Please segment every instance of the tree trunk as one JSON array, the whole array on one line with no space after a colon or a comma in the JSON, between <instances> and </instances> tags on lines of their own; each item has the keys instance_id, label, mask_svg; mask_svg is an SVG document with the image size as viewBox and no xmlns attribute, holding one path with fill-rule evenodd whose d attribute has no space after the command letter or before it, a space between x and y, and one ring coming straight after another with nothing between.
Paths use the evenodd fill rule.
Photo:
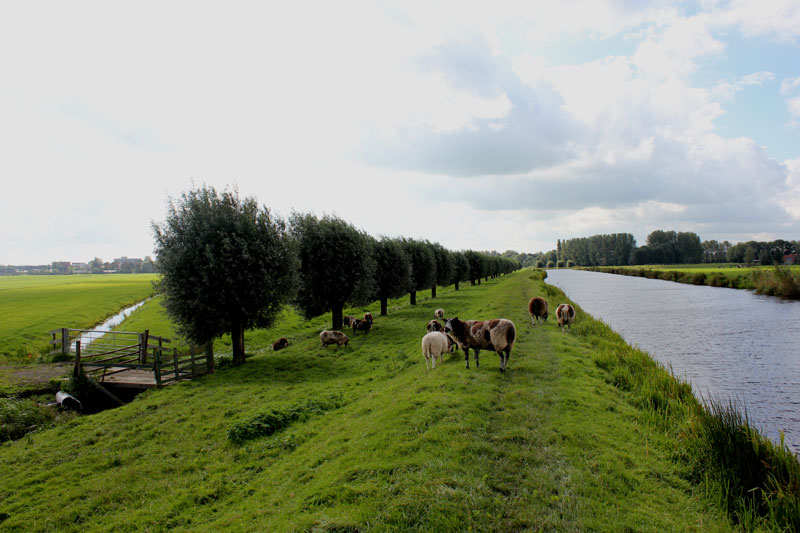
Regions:
<instances>
[{"instance_id":1,"label":"tree trunk","mask_svg":"<svg viewBox=\"0 0 800 533\"><path fill-rule=\"evenodd\" d=\"M385 317L388 313L388 298L386 297L381 297L380 300L380 304L381 308L380 315Z\"/></svg>"},{"instance_id":2,"label":"tree trunk","mask_svg":"<svg viewBox=\"0 0 800 533\"><path fill-rule=\"evenodd\" d=\"M335 304L332 309L332 330L341 330L343 327L343 306L340 304Z\"/></svg>"},{"instance_id":3,"label":"tree trunk","mask_svg":"<svg viewBox=\"0 0 800 533\"><path fill-rule=\"evenodd\" d=\"M411 292L410 290L410 305L416 305L416 291L412 290Z\"/></svg>"},{"instance_id":4,"label":"tree trunk","mask_svg":"<svg viewBox=\"0 0 800 533\"><path fill-rule=\"evenodd\" d=\"M459 289L459 282L457 279L455 282L455 291L458 291Z\"/></svg>"},{"instance_id":5,"label":"tree trunk","mask_svg":"<svg viewBox=\"0 0 800 533\"><path fill-rule=\"evenodd\" d=\"M235 325L231 334L233 353L233 364L236 365L243 364L245 361L244 336L244 328L240 325Z\"/></svg>"},{"instance_id":6,"label":"tree trunk","mask_svg":"<svg viewBox=\"0 0 800 533\"><path fill-rule=\"evenodd\" d=\"M432 288L432 298L436 298L436 290L437 288L435 284Z\"/></svg>"}]
</instances>

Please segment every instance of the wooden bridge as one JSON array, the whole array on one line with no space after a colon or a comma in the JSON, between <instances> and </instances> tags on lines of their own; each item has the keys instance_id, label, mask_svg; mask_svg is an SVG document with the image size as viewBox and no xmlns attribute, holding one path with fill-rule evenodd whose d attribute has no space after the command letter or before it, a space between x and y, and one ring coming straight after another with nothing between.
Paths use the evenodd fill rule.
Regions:
<instances>
[{"instance_id":1,"label":"wooden bridge","mask_svg":"<svg viewBox=\"0 0 800 533\"><path fill-rule=\"evenodd\" d=\"M168 349L170 340L162 337L150 335L146 329L143 333L134 332L102 331L62 328L49 332L52 338L50 342L55 348L53 352L76 358L73 375L83 373L98 383L118 387L146 389L161 387L213 371L213 353L210 343L204 347L190 349L188 354L179 354L177 349Z\"/></svg>"}]
</instances>

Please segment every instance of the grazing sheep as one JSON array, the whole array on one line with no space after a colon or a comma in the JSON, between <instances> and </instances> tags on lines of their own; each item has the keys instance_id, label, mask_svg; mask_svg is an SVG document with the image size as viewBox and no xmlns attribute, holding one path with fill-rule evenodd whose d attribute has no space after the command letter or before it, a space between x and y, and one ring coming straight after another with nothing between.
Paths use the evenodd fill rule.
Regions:
<instances>
[{"instance_id":1,"label":"grazing sheep","mask_svg":"<svg viewBox=\"0 0 800 533\"><path fill-rule=\"evenodd\" d=\"M364 320L367 321L372 325L373 321L373 316L371 312L366 312L364 315Z\"/></svg>"},{"instance_id":2,"label":"grazing sheep","mask_svg":"<svg viewBox=\"0 0 800 533\"><path fill-rule=\"evenodd\" d=\"M556 313L558 325L564 331L570 331L570 326L574 323L576 315L575 311L572 305L568 304L560 304L557 308Z\"/></svg>"},{"instance_id":3,"label":"grazing sheep","mask_svg":"<svg viewBox=\"0 0 800 533\"><path fill-rule=\"evenodd\" d=\"M277 351L286 347L290 344L287 338L283 337L275 341L272 345L273 351Z\"/></svg>"},{"instance_id":4,"label":"grazing sheep","mask_svg":"<svg viewBox=\"0 0 800 533\"><path fill-rule=\"evenodd\" d=\"M436 331L440 331L444 330L442 325L439 321L435 320L432 320L427 324L427 328L426 328L428 332Z\"/></svg>"},{"instance_id":5,"label":"grazing sheep","mask_svg":"<svg viewBox=\"0 0 800 533\"><path fill-rule=\"evenodd\" d=\"M437 318L444 318L444 310L440 308L435 310L434 315Z\"/></svg>"},{"instance_id":6,"label":"grazing sheep","mask_svg":"<svg viewBox=\"0 0 800 533\"><path fill-rule=\"evenodd\" d=\"M367 321L368 320L355 319L352 323L353 334L355 335L357 331L364 331L366 335L369 332L372 326L371 322Z\"/></svg>"},{"instance_id":7,"label":"grazing sheep","mask_svg":"<svg viewBox=\"0 0 800 533\"><path fill-rule=\"evenodd\" d=\"M351 315L345 315L347 316L343 316L343 326L347 327L351 327L353 323L356 319L356 317Z\"/></svg>"},{"instance_id":8,"label":"grazing sheep","mask_svg":"<svg viewBox=\"0 0 800 533\"><path fill-rule=\"evenodd\" d=\"M435 369L436 359L437 355L439 358L439 362L442 362L442 353L452 351L451 343L447 335L441 332L435 331L426 334L422 340L422 352L426 362L426 369L428 369L428 361L430 360L431 364L431 368Z\"/></svg>"},{"instance_id":9,"label":"grazing sheep","mask_svg":"<svg viewBox=\"0 0 800 533\"><path fill-rule=\"evenodd\" d=\"M541 297L534 297L529 301L528 308L534 327L538 321L544 322L548 317L548 305L547 300Z\"/></svg>"},{"instance_id":10,"label":"grazing sheep","mask_svg":"<svg viewBox=\"0 0 800 533\"><path fill-rule=\"evenodd\" d=\"M476 367L479 366L479 352L482 348L496 351L500 357L500 371L504 372L513 347L516 335L514 323L506 319L497 319L481 321L470 320L462 322L456 317L447 319L445 326L445 333L453 333L456 343L464 350L467 369L469 366L469 349L473 348Z\"/></svg>"},{"instance_id":11,"label":"grazing sheep","mask_svg":"<svg viewBox=\"0 0 800 533\"><path fill-rule=\"evenodd\" d=\"M343 345L347 346L349 339L346 335L341 332L337 331L325 330L320 333L320 338L323 348L330 344L337 344L337 346Z\"/></svg>"}]
</instances>

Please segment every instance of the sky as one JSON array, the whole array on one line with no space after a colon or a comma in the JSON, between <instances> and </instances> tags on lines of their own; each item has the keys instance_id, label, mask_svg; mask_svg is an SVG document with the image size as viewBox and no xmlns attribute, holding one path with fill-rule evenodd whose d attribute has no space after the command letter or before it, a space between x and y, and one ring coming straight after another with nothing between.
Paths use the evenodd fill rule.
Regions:
<instances>
[{"instance_id":1,"label":"sky","mask_svg":"<svg viewBox=\"0 0 800 533\"><path fill-rule=\"evenodd\" d=\"M336 215L372 235L426 239L452 249L534 252L553 250L558 240L610 233L632 233L641 246L653 229L696 232L704 240L800 240L800 4L797 0L725 1L452 1L155 2L49 1L0 2L0 264L33 264L154 255L153 223L163 223L169 202L193 187L235 188L286 219L293 212Z\"/></svg>"}]
</instances>

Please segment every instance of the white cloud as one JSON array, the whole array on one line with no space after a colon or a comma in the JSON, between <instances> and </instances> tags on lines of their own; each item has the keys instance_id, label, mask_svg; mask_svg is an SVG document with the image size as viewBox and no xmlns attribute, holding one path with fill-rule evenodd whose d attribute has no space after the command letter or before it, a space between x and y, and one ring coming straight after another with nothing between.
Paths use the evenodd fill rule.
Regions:
<instances>
[{"instance_id":1,"label":"white cloud","mask_svg":"<svg viewBox=\"0 0 800 533\"><path fill-rule=\"evenodd\" d=\"M717 84L713 89L713 93L721 100L733 100L736 93L741 91L749 86L761 86L766 82L774 79L774 73L763 71L744 76L739 79L732 82L728 81L723 81Z\"/></svg>"},{"instance_id":2,"label":"white cloud","mask_svg":"<svg viewBox=\"0 0 800 533\"><path fill-rule=\"evenodd\" d=\"M800 88L800 76L796 77L783 79L779 89L780 94L784 95L788 94L795 89Z\"/></svg>"},{"instance_id":3,"label":"white cloud","mask_svg":"<svg viewBox=\"0 0 800 533\"><path fill-rule=\"evenodd\" d=\"M373 234L399 234L439 240L448 247L550 249L556 236L690 225L712 231L767 232L790 213L797 219L796 167L771 161L765 149L749 139L720 137L717 121L736 92L773 80L769 65L746 76L725 75L715 87L697 86L691 78L725 55L730 35L751 35L789 42L798 37L797 2L701 2L701 12L687 17L684 3L665 1L644 9L631 2L575 0L555 3L500 1L489 5L469 2L230 3L226 4L142 2L133 7L103 2L2 5L0 9L0 65L5 81L0 102L0 168L6 194L0 197L0 263L100 257L146 255L153 249L149 221L163 217L166 195L177 196L193 183L233 184L283 215L295 210L336 213ZM594 46L604 40L626 43L614 56L560 55L552 50ZM800 118L800 78L784 78L779 89L795 122ZM474 236L469 241L434 228L441 216Z\"/></svg>"}]
</instances>

